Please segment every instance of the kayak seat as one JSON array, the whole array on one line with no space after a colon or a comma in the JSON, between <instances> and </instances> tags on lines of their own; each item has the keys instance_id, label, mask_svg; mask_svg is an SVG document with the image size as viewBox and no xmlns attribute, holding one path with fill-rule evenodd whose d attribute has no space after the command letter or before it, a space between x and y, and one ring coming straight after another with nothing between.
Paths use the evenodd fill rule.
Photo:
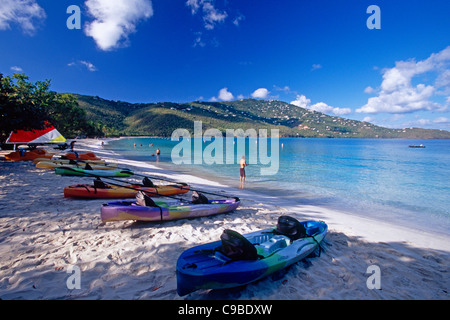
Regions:
<instances>
[{"instance_id":1,"label":"kayak seat","mask_svg":"<svg viewBox=\"0 0 450 320\"><path fill-rule=\"evenodd\" d=\"M146 194L142 191L139 191L136 195L136 205L140 206L153 207L158 207L154 201Z\"/></svg>"},{"instance_id":2,"label":"kayak seat","mask_svg":"<svg viewBox=\"0 0 450 320\"><path fill-rule=\"evenodd\" d=\"M209 204L209 201L206 196L203 195L203 194L196 191L193 191L192 198L192 203L195 204Z\"/></svg>"},{"instance_id":3,"label":"kayak seat","mask_svg":"<svg viewBox=\"0 0 450 320\"><path fill-rule=\"evenodd\" d=\"M222 244L216 250L232 260L257 260L258 258L257 250L253 244L243 236L237 232L232 230L226 229L221 236Z\"/></svg>"},{"instance_id":4,"label":"kayak seat","mask_svg":"<svg viewBox=\"0 0 450 320\"><path fill-rule=\"evenodd\" d=\"M306 230L304 225L296 219L292 217L288 216L279 216L277 226L274 233L289 237L291 241L294 241L301 238L305 238L307 235Z\"/></svg>"},{"instance_id":5,"label":"kayak seat","mask_svg":"<svg viewBox=\"0 0 450 320\"><path fill-rule=\"evenodd\" d=\"M147 177L145 177L142 182L142 185L145 187L155 187L155 186L151 180Z\"/></svg>"},{"instance_id":6,"label":"kayak seat","mask_svg":"<svg viewBox=\"0 0 450 320\"><path fill-rule=\"evenodd\" d=\"M314 236L320 233L320 231L321 231L319 227L312 227L307 229L307 234L310 236Z\"/></svg>"},{"instance_id":7,"label":"kayak seat","mask_svg":"<svg viewBox=\"0 0 450 320\"><path fill-rule=\"evenodd\" d=\"M108 188L106 184L98 177L93 181L93 184L94 188L99 189L106 189Z\"/></svg>"}]
</instances>

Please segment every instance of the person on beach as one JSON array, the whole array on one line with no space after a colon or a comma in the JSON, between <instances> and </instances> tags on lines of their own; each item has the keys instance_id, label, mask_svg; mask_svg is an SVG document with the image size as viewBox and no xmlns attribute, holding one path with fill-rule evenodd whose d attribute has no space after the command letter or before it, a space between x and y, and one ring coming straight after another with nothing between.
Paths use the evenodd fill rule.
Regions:
<instances>
[{"instance_id":1,"label":"person on beach","mask_svg":"<svg viewBox=\"0 0 450 320\"><path fill-rule=\"evenodd\" d=\"M156 153L157 156L161 155L160 154L160 150L161 149L157 148Z\"/></svg>"},{"instance_id":2,"label":"person on beach","mask_svg":"<svg viewBox=\"0 0 450 320\"><path fill-rule=\"evenodd\" d=\"M245 168L247 165L245 160L245 156L242 156L241 160L240 161L240 188L244 189L245 177Z\"/></svg>"},{"instance_id":3,"label":"person on beach","mask_svg":"<svg viewBox=\"0 0 450 320\"><path fill-rule=\"evenodd\" d=\"M70 151L74 153L76 158L78 158L79 157L78 152L77 153L74 149L74 146L76 142L74 139L72 142L71 140L70 147Z\"/></svg>"}]
</instances>

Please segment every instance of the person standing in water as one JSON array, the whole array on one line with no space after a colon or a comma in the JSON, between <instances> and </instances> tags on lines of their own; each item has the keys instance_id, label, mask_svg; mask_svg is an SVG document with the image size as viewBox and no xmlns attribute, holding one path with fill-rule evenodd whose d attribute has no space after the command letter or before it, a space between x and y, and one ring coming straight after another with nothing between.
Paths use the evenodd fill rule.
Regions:
<instances>
[{"instance_id":1,"label":"person standing in water","mask_svg":"<svg viewBox=\"0 0 450 320\"><path fill-rule=\"evenodd\" d=\"M241 160L240 161L240 188L244 189L245 177L245 168L247 165L246 161L245 160L245 156L242 156Z\"/></svg>"}]
</instances>

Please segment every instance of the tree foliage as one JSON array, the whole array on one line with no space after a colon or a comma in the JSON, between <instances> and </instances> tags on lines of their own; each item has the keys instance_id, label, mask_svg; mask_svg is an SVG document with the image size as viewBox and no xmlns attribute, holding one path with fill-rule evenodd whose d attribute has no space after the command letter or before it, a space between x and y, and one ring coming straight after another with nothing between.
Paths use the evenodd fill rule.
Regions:
<instances>
[{"instance_id":1,"label":"tree foliage","mask_svg":"<svg viewBox=\"0 0 450 320\"><path fill-rule=\"evenodd\" d=\"M60 94L50 90L50 80L38 81L34 84L28 81L30 79L24 74L15 74L4 77L0 72L0 142L5 141L11 131L22 129L26 130L33 129L43 129L47 120L53 125L66 137L74 137L81 134L89 136L96 136L103 135L101 128L86 118L86 111L79 107L77 99L72 94Z\"/></svg>"}]
</instances>

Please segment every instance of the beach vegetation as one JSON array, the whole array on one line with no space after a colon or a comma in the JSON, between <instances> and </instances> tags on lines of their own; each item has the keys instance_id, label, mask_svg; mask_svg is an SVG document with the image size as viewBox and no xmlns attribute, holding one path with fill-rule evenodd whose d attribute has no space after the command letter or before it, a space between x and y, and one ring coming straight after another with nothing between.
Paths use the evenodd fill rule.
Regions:
<instances>
[{"instance_id":1,"label":"beach vegetation","mask_svg":"<svg viewBox=\"0 0 450 320\"><path fill-rule=\"evenodd\" d=\"M71 138L79 135L94 136L103 136L102 125L87 119L85 110L79 107L78 102L74 95L70 94L59 93L50 90L50 80L38 81L34 83L29 81L29 77L22 73L9 76L4 76L0 73L0 142L4 142L12 131L17 130L43 129L48 122L55 126L65 138Z\"/></svg>"}]
</instances>

